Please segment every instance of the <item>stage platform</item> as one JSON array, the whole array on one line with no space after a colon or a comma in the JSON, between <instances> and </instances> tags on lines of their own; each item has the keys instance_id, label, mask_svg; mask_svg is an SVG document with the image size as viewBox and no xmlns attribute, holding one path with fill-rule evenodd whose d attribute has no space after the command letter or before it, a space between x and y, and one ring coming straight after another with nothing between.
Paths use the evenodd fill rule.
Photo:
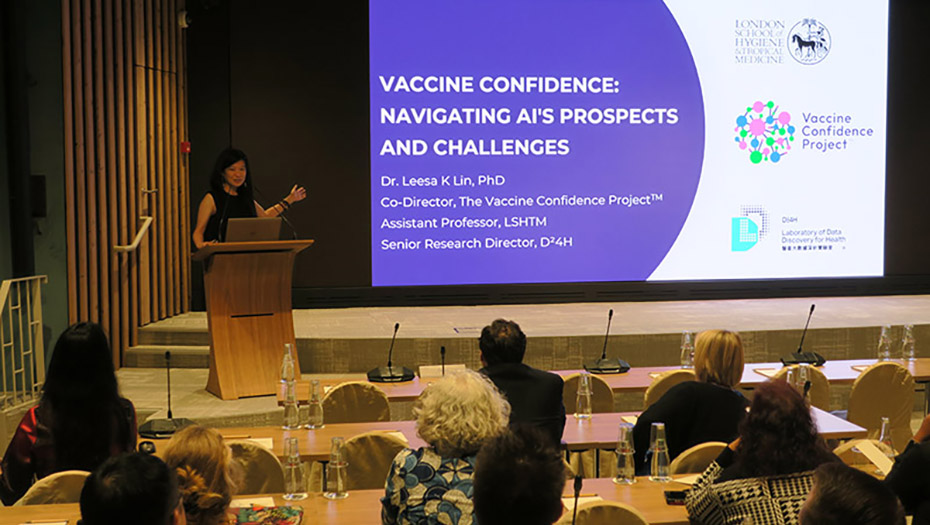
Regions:
<instances>
[{"instance_id":1,"label":"stage platform","mask_svg":"<svg viewBox=\"0 0 930 525\"><path fill-rule=\"evenodd\" d=\"M614 310L607 355L623 357L634 366L657 366L678 364L680 331L722 328L740 331L744 341L747 363L773 361L783 354L796 349L811 302L817 305L805 343L805 349L819 352L829 359L873 358L881 325L894 325L895 351L899 351L901 325L914 323L919 356L930 356L930 296L884 296L876 297L768 299L676 302L606 303L448 307L407 307L298 310L293 313L303 378L328 377L362 380L367 370L384 364L394 322L400 322L393 363L416 369L419 365L439 363L439 347L447 346L447 363L463 363L476 370L480 365L477 341L481 328L497 317L516 320L528 335L527 362L536 367L553 370L576 369L601 353L608 309ZM141 420L150 416L165 417L163 353L172 350L174 363L184 368L173 371L174 414L214 426L244 426L282 423L282 411L272 396L223 401L206 392L209 338L205 313L194 312L152 324L140 330L140 345L127 353L124 366L118 373L123 394L135 403ZM642 393L615 394L615 410L640 410L642 405ZM831 387L831 408L846 408L849 386ZM392 403L392 420L411 418L411 403ZM915 391L915 422L922 416L923 393Z\"/></svg>"}]
</instances>

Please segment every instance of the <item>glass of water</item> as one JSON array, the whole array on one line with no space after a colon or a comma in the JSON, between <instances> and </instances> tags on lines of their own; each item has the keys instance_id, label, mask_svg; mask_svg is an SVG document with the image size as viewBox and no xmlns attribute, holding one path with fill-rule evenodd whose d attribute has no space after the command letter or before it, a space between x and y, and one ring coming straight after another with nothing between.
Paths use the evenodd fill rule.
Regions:
<instances>
[{"instance_id":1,"label":"glass of water","mask_svg":"<svg viewBox=\"0 0 930 525\"><path fill-rule=\"evenodd\" d=\"M344 439L341 437L333 437L331 443L331 452L329 462L327 466L326 485L326 491L323 496L328 499L343 499L349 496L346 488L347 474L347 468L348 464L344 454Z\"/></svg>"},{"instance_id":2,"label":"glass of water","mask_svg":"<svg viewBox=\"0 0 930 525\"><path fill-rule=\"evenodd\" d=\"M621 484L628 485L636 482L635 473L634 455L633 434L633 426L627 423L623 422L619 424L617 451L617 473L613 480L617 484Z\"/></svg>"},{"instance_id":3,"label":"glass of water","mask_svg":"<svg viewBox=\"0 0 930 525\"><path fill-rule=\"evenodd\" d=\"M319 429L324 427L324 416L320 390L320 384L319 380L313 379L311 383L310 395L308 407L308 421L307 428L312 429Z\"/></svg>"},{"instance_id":4,"label":"glass of water","mask_svg":"<svg viewBox=\"0 0 930 525\"><path fill-rule=\"evenodd\" d=\"M579 378L576 402L576 408L575 417L581 419L587 419L591 418L592 412L592 390L590 373L582 372Z\"/></svg>"},{"instance_id":5,"label":"glass of water","mask_svg":"<svg viewBox=\"0 0 930 525\"><path fill-rule=\"evenodd\" d=\"M289 437L285 439L285 490L284 499L292 501L302 500L308 497L306 486L307 484L307 478L305 466L301 461L299 451L298 438L294 437Z\"/></svg>"}]
</instances>

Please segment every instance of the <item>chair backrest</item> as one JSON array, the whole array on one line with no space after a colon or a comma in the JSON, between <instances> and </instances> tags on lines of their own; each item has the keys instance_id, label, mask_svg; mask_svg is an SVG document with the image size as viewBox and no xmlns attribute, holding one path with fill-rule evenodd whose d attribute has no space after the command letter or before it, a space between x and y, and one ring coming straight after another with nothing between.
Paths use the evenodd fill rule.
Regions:
<instances>
[{"instance_id":1,"label":"chair backrest","mask_svg":"<svg viewBox=\"0 0 930 525\"><path fill-rule=\"evenodd\" d=\"M328 424L339 423L390 421L390 409L387 395L379 388L367 382L357 381L340 383L325 394L322 401L324 416L324 422Z\"/></svg>"},{"instance_id":2,"label":"chair backrest","mask_svg":"<svg viewBox=\"0 0 930 525\"><path fill-rule=\"evenodd\" d=\"M850 394L847 420L867 429L869 438L877 438L881 430L881 417L889 417L894 448L901 451L912 436L910 421L914 405L914 378L906 368L894 362L880 362L871 366L861 373L854 383Z\"/></svg>"},{"instance_id":3,"label":"chair backrest","mask_svg":"<svg viewBox=\"0 0 930 525\"><path fill-rule=\"evenodd\" d=\"M841 459L846 465L858 465L869 464L870 462L865 455L858 451L858 446L863 442L870 442L887 454L896 454L895 450L889 450L888 446L875 439L854 439L837 446L832 452Z\"/></svg>"},{"instance_id":4,"label":"chair backrest","mask_svg":"<svg viewBox=\"0 0 930 525\"><path fill-rule=\"evenodd\" d=\"M409 446L408 441L395 433L380 431L372 431L355 436L346 440L344 448L344 455L348 464L346 486L348 490L375 489L383 489L393 460L398 453Z\"/></svg>"},{"instance_id":5,"label":"chair backrest","mask_svg":"<svg viewBox=\"0 0 930 525\"><path fill-rule=\"evenodd\" d=\"M727 446L727 443L722 442L712 441L693 446L679 454L672 462L670 466L670 471L671 475L682 474L701 473L708 467Z\"/></svg>"},{"instance_id":6,"label":"chair backrest","mask_svg":"<svg viewBox=\"0 0 930 525\"><path fill-rule=\"evenodd\" d=\"M592 412L597 413L606 413L614 411L614 402L612 389L606 381L597 375L591 374L592 398ZM563 388L563 401L567 413L574 413L576 410L578 385L580 380L580 374L576 373L565 377Z\"/></svg>"},{"instance_id":7,"label":"chair backrest","mask_svg":"<svg viewBox=\"0 0 930 525\"><path fill-rule=\"evenodd\" d=\"M55 473L38 480L19 500L14 503L15 506L62 503L78 503L85 479L89 476L89 472L77 470L69 470Z\"/></svg>"},{"instance_id":8,"label":"chair backrest","mask_svg":"<svg viewBox=\"0 0 930 525\"><path fill-rule=\"evenodd\" d=\"M632 506L622 503L611 501L596 501L578 505L576 525L648 525L648 522L642 514ZM558 522L559 525L567 525L572 523L572 512L566 511Z\"/></svg>"},{"instance_id":9,"label":"chair backrest","mask_svg":"<svg viewBox=\"0 0 930 525\"><path fill-rule=\"evenodd\" d=\"M674 386L683 382L697 380L694 371L689 369L680 369L663 372L655 378L647 389L644 396L644 409L648 408L657 401L670 389Z\"/></svg>"},{"instance_id":10,"label":"chair backrest","mask_svg":"<svg viewBox=\"0 0 930 525\"><path fill-rule=\"evenodd\" d=\"M809 379L811 382L811 387L808 394L811 405L824 410L829 410L830 400L830 388L828 379L821 370L813 366L808 366ZM789 369L799 369L801 365L792 365L784 367L777 371L773 378L778 379L787 379Z\"/></svg>"},{"instance_id":11,"label":"chair backrest","mask_svg":"<svg viewBox=\"0 0 930 525\"><path fill-rule=\"evenodd\" d=\"M263 494L284 492L285 488L284 470L282 464L272 451L252 441L246 440L232 440L227 442L232 451L233 460L239 464L243 472L243 486L237 487L237 492L241 494Z\"/></svg>"}]
</instances>

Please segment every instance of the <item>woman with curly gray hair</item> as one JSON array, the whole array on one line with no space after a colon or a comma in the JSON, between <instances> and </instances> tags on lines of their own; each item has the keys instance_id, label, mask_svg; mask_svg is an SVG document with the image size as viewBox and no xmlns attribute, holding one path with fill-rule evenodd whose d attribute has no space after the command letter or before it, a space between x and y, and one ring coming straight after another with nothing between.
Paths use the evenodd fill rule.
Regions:
<instances>
[{"instance_id":1,"label":"woman with curly gray hair","mask_svg":"<svg viewBox=\"0 0 930 525\"><path fill-rule=\"evenodd\" d=\"M400 524L430 522L464 525L473 522L472 480L477 452L486 441L500 434L507 428L511 407L490 380L477 372L466 370L448 375L426 388L415 403L413 410L417 423L417 434L430 446L417 449L405 449L396 456L386 481L385 495L382 499L382 523L387 524Z\"/></svg>"}]
</instances>

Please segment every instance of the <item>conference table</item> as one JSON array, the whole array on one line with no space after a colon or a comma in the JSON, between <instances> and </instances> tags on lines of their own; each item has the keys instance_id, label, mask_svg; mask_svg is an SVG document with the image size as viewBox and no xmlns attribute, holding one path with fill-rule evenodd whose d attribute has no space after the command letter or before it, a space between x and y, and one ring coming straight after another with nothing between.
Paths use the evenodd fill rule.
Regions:
<instances>
[{"instance_id":1,"label":"conference table","mask_svg":"<svg viewBox=\"0 0 930 525\"><path fill-rule=\"evenodd\" d=\"M382 422L347 423L329 424L320 429L287 430L277 426L253 427L234 427L217 429L227 440L240 439L254 440L267 446L280 458L284 458L284 439L291 437L297 437L303 461L328 461L331 441L336 436L347 439L366 432L396 432L403 436L413 449L427 445L417 434L415 421L387 421ZM618 428L621 422L633 423L639 412L619 412L615 413L597 413L588 418L578 418L568 414L562 439L566 451L577 451L595 449L615 449L618 436ZM811 411L819 431L825 439L848 439L866 437L866 429L812 406ZM158 455L168 440L154 440Z\"/></svg>"},{"instance_id":2,"label":"conference table","mask_svg":"<svg viewBox=\"0 0 930 525\"><path fill-rule=\"evenodd\" d=\"M380 522L382 490L359 490L350 492L348 498L336 501L325 499L321 493L310 493L306 499L295 502L284 500L281 494L253 496L237 496L233 501L233 507L244 506L248 503L271 499L276 506L299 506L303 508L304 516L301 522L328 525L338 525ZM685 490L689 485L674 482L658 484L640 476L634 485L616 485L609 478L583 480L582 497L595 495L601 499L626 503L638 509L650 524L665 525L683 525L688 523L686 509L682 506L667 505L664 498L664 490ZM75 525L80 516L78 504L50 504L0 508L0 523L9 524L43 523L49 525L55 522ZM572 483L566 483L563 501L571 502Z\"/></svg>"},{"instance_id":3,"label":"conference table","mask_svg":"<svg viewBox=\"0 0 930 525\"><path fill-rule=\"evenodd\" d=\"M651 367L634 367L624 374L599 374L598 377L605 380L614 393L633 392L644 392L659 374L682 368L678 366L655 366ZM876 363L876 359L830 360L819 368L831 384L851 384L866 367ZM385 392L390 402L407 402L415 400L422 392L424 388L439 378L422 379L417 377L411 381L400 383L372 383ZM759 363L746 363L739 387L751 389L770 379L771 374L784 366L781 362L763 362ZM930 383L930 358L918 358L910 361L897 359L891 361L900 364L909 370L917 383ZM310 381L300 380L297 384L297 394L299 403L306 403L309 398ZM345 379L328 378L319 380L324 391L346 381ZM564 377L581 372L581 370L558 370L552 372ZM930 412L930 388L925 388L925 412ZM283 392L278 392L278 403L283 405Z\"/></svg>"}]
</instances>

